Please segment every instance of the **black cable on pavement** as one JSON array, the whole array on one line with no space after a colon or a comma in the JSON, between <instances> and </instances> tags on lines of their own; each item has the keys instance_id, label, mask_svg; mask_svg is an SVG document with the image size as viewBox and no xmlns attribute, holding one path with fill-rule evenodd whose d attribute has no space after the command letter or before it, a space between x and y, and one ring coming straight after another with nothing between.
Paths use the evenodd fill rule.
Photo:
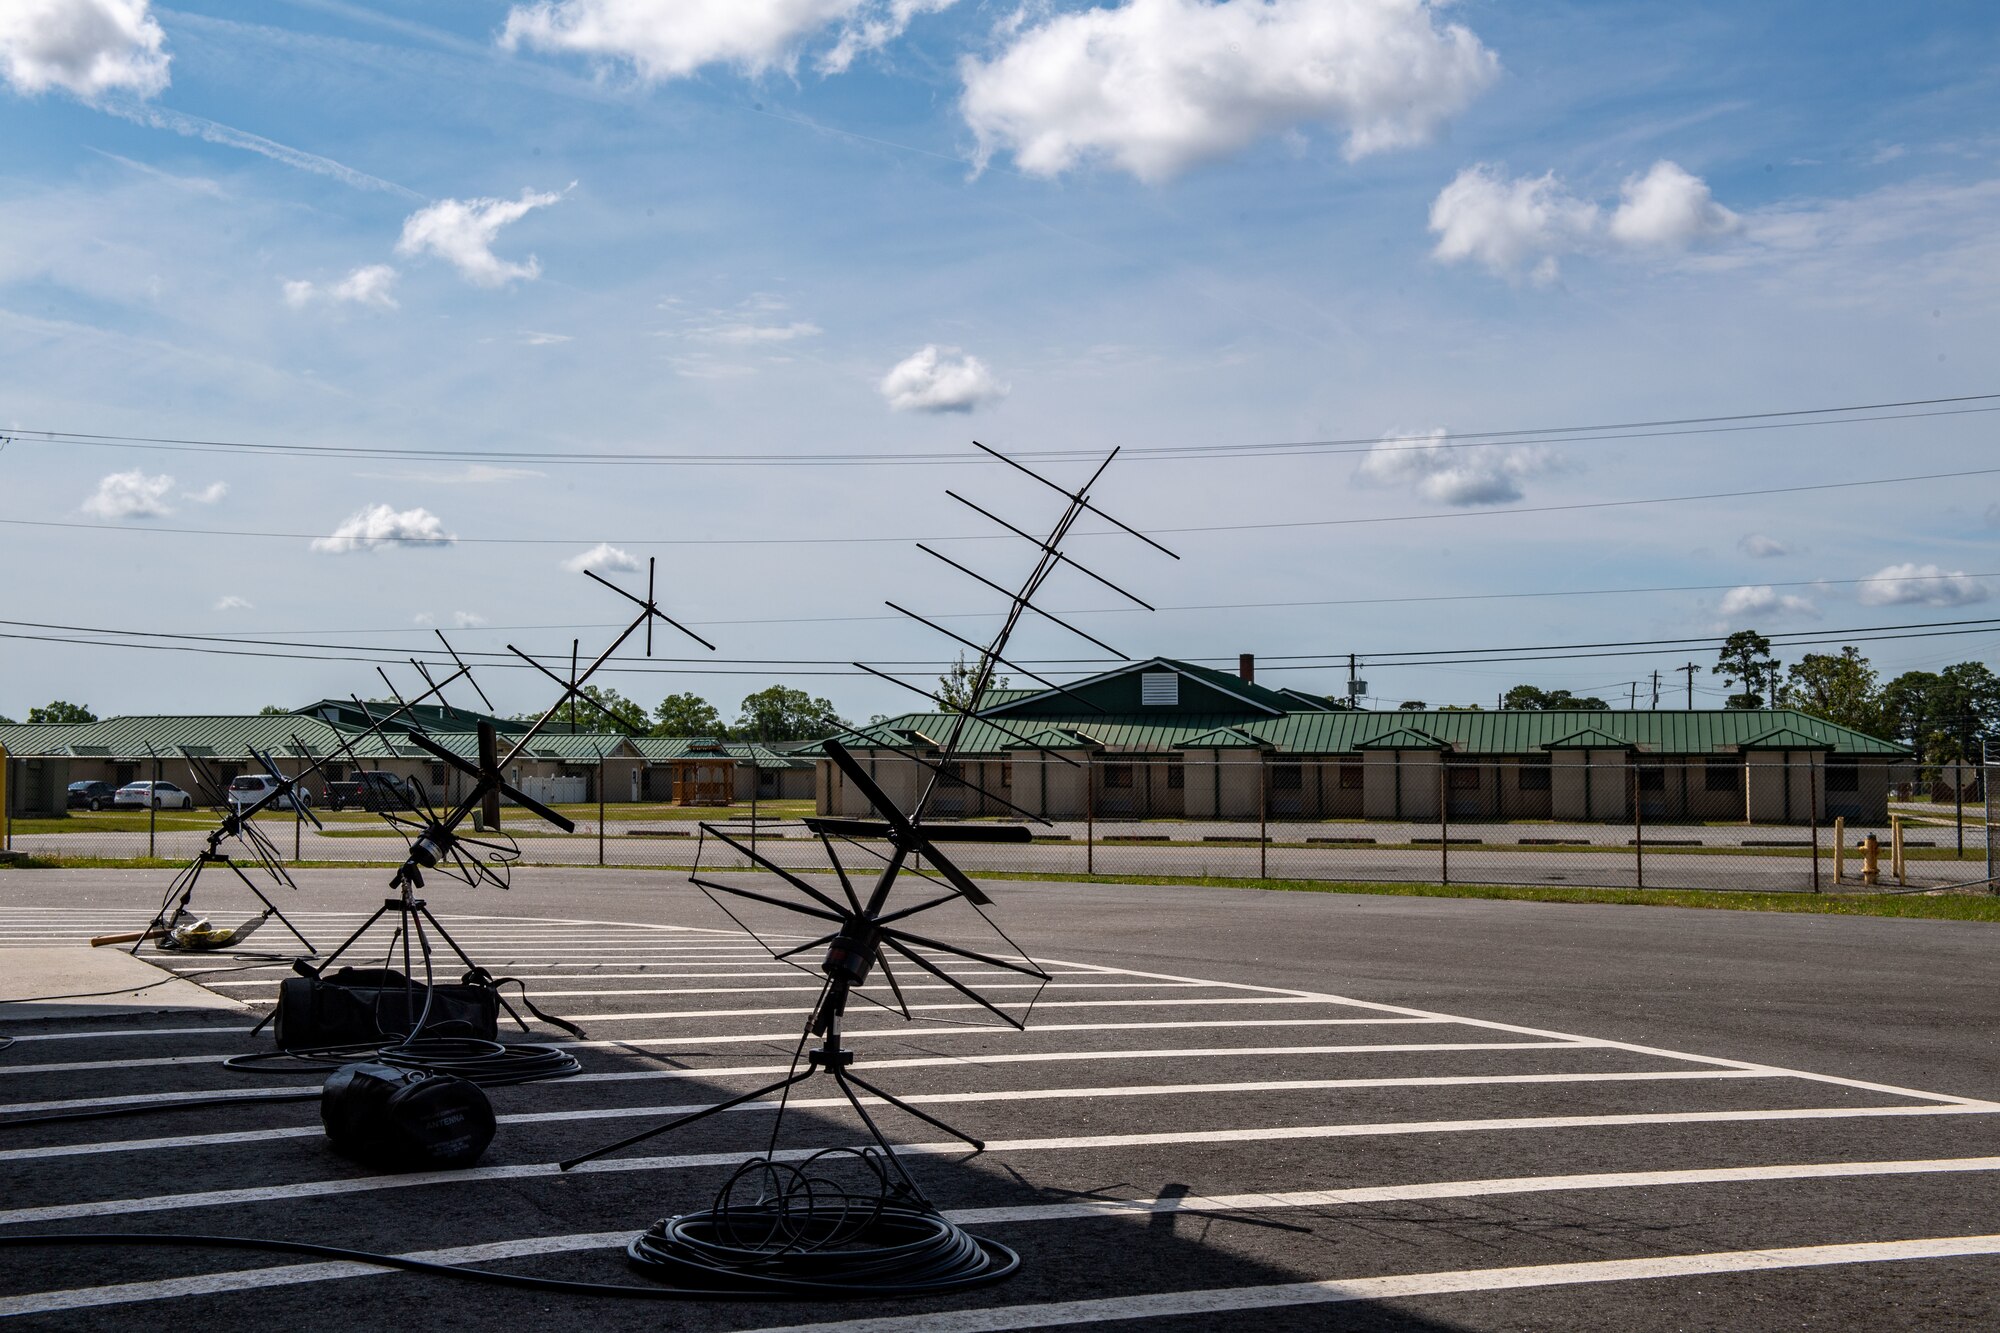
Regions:
<instances>
[{"instance_id":1,"label":"black cable on pavement","mask_svg":"<svg viewBox=\"0 0 2000 1333\"><path fill-rule=\"evenodd\" d=\"M399 1038L379 1045L366 1043L331 1047L254 1053L228 1058L223 1065L233 1070L257 1073L319 1073L360 1061L459 1077L483 1087L501 1087L570 1076L582 1071L576 1057L557 1047L532 1043L502 1043L470 1038Z\"/></svg>"}]
</instances>

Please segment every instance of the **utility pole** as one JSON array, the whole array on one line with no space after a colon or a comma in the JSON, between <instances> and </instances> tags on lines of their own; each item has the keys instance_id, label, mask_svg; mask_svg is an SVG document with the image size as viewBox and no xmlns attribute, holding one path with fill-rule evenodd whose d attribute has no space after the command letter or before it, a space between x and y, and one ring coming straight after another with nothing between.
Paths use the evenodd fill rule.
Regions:
<instances>
[{"instance_id":1,"label":"utility pole","mask_svg":"<svg viewBox=\"0 0 2000 1333\"><path fill-rule=\"evenodd\" d=\"M1686 675L1687 701L1687 711L1693 711L1693 693L1692 684L1695 672L1700 669L1696 663L1690 662L1681 667L1673 669Z\"/></svg>"},{"instance_id":2,"label":"utility pole","mask_svg":"<svg viewBox=\"0 0 2000 1333\"><path fill-rule=\"evenodd\" d=\"M1656 668L1652 674L1652 698L1651 705L1653 710L1657 711L1660 697L1660 671Z\"/></svg>"},{"instance_id":3,"label":"utility pole","mask_svg":"<svg viewBox=\"0 0 2000 1333\"><path fill-rule=\"evenodd\" d=\"M1628 711L1636 711L1636 694L1638 681L1628 682Z\"/></svg>"}]
</instances>

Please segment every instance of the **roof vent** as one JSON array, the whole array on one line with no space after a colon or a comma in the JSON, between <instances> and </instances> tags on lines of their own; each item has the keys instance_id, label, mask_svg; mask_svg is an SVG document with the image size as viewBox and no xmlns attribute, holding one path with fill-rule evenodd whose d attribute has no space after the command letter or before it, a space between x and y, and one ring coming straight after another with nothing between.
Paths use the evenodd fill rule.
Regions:
<instances>
[{"instance_id":1,"label":"roof vent","mask_svg":"<svg viewBox=\"0 0 2000 1333\"><path fill-rule=\"evenodd\" d=\"M1141 704L1148 707L1157 706L1173 707L1179 705L1179 674L1169 671L1142 672L1141 681Z\"/></svg>"}]
</instances>

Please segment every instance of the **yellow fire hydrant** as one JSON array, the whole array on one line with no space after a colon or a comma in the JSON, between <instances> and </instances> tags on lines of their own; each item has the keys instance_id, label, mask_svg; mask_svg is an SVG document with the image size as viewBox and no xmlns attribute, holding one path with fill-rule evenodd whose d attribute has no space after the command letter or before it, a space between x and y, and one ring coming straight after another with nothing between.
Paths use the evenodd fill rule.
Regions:
<instances>
[{"instance_id":1,"label":"yellow fire hydrant","mask_svg":"<svg viewBox=\"0 0 2000 1333\"><path fill-rule=\"evenodd\" d=\"M1875 834L1871 833L1864 838L1861 847L1863 862L1862 881L1865 885L1874 886L1879 884L1879 842Z\"/></svg>"}]
</instances>

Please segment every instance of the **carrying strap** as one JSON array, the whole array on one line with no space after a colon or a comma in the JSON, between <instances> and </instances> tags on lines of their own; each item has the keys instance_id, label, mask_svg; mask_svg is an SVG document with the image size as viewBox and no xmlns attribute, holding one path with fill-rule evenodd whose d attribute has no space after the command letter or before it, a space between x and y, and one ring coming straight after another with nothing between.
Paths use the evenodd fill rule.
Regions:
<instances>
[{"instance_id":1,"label":"carrying strap","mask_svg":"<svg viewBox=\"0 0 2000 1333\"><path fill-rule=\"evenodd\" d=\"M584 1039L587 1035L580 1026L572 1022L546 1013L536 1006L529 997L525 984L519 978L495 978L484 968L476 967L466 973L463 979L465 984L491 987L497 996L501 988L511 984L516 987L522 1004L534 1017L543 1022L568 1032L578 1039Z\"/></svg>"}]
</instances>

